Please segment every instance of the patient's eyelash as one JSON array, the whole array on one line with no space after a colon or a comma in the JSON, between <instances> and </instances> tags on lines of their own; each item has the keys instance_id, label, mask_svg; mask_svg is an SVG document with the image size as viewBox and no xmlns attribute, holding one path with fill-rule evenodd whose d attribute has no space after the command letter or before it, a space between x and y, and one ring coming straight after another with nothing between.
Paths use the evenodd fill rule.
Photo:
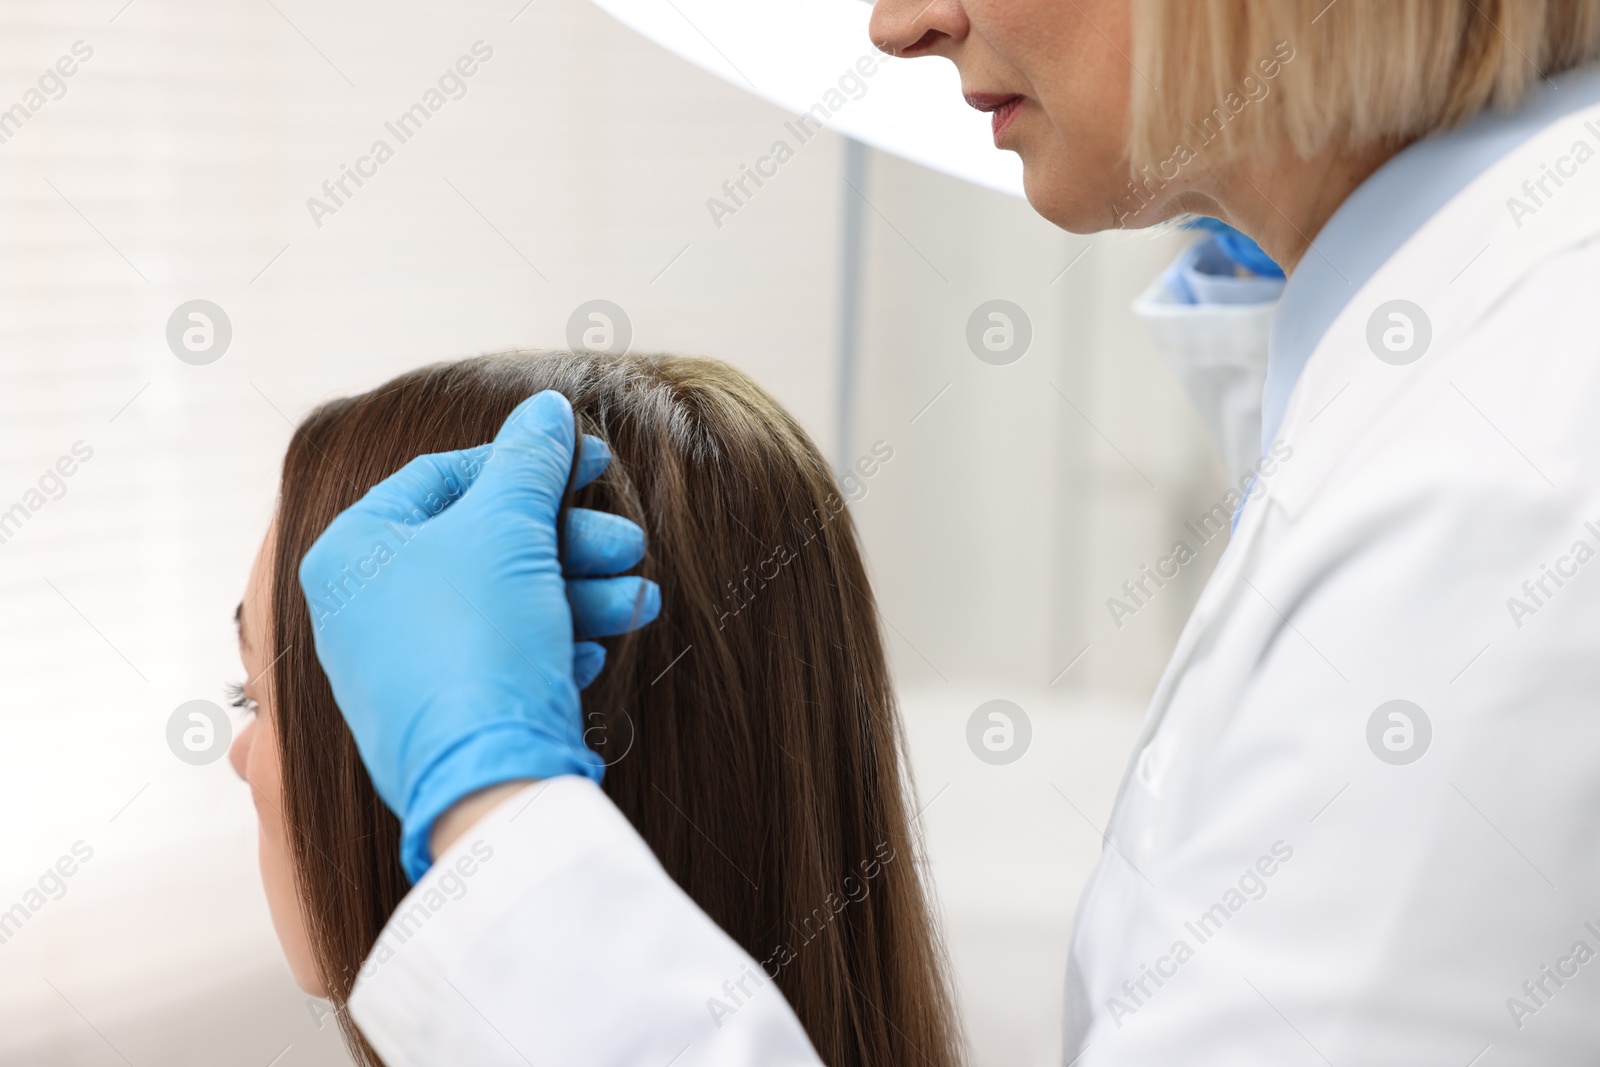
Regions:
<instances>
[{"instance_id":1,"label":"patient's eyelash","mask_svg":"<svg viewBox=\"0 0 1600 1067\"><path fill-rule=\"evenodd\" d=\"M236 682L230 682L224 686L230 706L240 709L248 715L254 715L257 710L257 702L246 695L243 684Z\"/></svg>"}]
</instances>

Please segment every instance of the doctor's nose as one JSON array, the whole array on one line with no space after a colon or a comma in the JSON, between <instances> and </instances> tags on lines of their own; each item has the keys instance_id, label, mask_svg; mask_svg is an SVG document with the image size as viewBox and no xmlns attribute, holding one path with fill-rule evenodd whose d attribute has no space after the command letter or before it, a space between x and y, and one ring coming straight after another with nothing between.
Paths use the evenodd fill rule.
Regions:
<instances>
[{"instance_id":1,"label":"doctor's nose","mask_svg":"<svg viewBox=\"0 0 1600 1067\"><path fill-rule=\"evenodd\" d=\"M876 0L868 31L873 44L880 50L895 57L911 57L946 54L948 46L965 38L971 27L961 0Z\"/></svg>"}]
</instances>

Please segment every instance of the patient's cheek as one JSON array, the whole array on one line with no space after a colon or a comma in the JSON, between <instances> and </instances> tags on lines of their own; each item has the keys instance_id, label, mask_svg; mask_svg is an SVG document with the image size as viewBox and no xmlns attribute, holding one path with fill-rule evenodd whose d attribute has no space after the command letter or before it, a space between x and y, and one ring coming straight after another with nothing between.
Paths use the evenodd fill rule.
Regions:
<instances>
[{"instance_id":1,"label":"patient's cheek","mask_svg":"<svg viewBox=\"0 0 1600 1067\"><path fill-rule=\"evenodd\" d=\"M295 980L303 990L317 996L326 996L318 974L295 882L289 835L283 820L283 789L276 739L270 707L264 707L239 736L246 746L244 752L230 751L249 782L259 819L258 843L260 872L274 929Z\"/></svg>"}]
</instances>

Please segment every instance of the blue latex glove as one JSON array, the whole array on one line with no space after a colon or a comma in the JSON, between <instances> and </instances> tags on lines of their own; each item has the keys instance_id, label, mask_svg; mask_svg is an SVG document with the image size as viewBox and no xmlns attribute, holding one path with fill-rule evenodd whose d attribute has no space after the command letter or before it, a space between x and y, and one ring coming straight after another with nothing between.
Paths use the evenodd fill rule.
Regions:
<instances>
[{"instance_id":1,"label":"blue latex glove","mask_svg":"<svg viewBox=\"0 0 1600 1067\"><path fill-rule=\"evenodd\" d=\"M1254 240L1236 229L1216 219L1207 217L1196 217L1185 223L1185 228L1205 230L1217 234L1220 249L1235 263L1256 275L1269 278L1285 278L1286 274L1281 267L1266 254Z\"/></svg>"},{"instance_id":2,"label":"blue latex glove","mask_svg":"<svg viewBox=\"0 0 1600 1067\"><path fill-rule=\"evenodd\" d=\"M548 390L519 404L490 446L417 457L337 517L310 548L298 571L313 617L316 651L379 795L402 819L402 863L413 883L432 865L429 835L436 819L465 796L496 783L574 773L600 781L604 762L584 745L578 693L603 666L604 648L582 638L619 634L651 621L660 609L659 587L640 577L611 577L643 559L645 535L637 525L614 514L569 508L563 559L558 561L556 521L572 463L575 423L567 398ZM579 460L579 485L597 477L611 459L602 441L586 436Z\"/></svg>"}]
</instances>

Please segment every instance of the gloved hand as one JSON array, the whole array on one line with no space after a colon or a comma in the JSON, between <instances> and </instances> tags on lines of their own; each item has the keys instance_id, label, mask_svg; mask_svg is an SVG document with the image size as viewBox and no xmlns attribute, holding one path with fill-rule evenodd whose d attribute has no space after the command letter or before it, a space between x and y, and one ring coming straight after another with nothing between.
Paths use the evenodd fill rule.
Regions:
<instances>
[{"instance_id":1,"label":"gloved hand","mask_svg":"<svg viewBox=\"0 0 1600 1067\"><path fill-rule=\"evenodd\" d=\"M463 797L493 784L576 773L600 781L604 762L584 745L578 691L599 673L605 650L586 638L622 633L651 621L660 611L659 587L640 577L605 577L635 566L644 556L644 532L634 523L609 513L569 508L563 560L557 560L557 516L571 468L575 428L566 397L549 390L520 403L490 446L417 457L337 517L312 546L299 567L299 580L312 609L316 651L378 793L402 819L402 862L413 883L432 865L428 834L437 818ZM597 438L586 437L580 454L579 485L600 475L611 456ZM334 593L339 610L326 609Z\"/></svg>"}]
</instances>

